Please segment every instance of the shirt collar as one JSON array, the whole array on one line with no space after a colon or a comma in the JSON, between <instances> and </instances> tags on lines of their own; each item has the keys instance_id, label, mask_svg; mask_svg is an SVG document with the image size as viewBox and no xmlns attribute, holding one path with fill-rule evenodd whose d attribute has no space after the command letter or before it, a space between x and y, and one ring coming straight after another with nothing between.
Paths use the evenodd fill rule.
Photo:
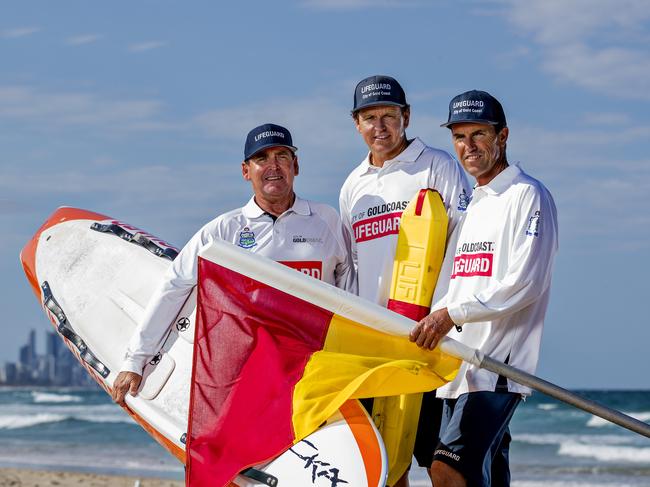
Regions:
<instances>
[{"instance_id":1,"label":"shirt collar","mask_svg":"<svg viewBox=\"0 0 650 487\"><path fill-rule=\"evenodd\" d=\"M304 216L308 216L311 215L311 211L310 206L308 200L300 198L296 194L295 200L293 205L289 211L293 211L297 214Z\"/></svg>"},{"instance_id":2,"label":"shirt collar","mask_svg":"<svg viewBox=\"0 0 650 487\"><path fill-rule=\"evenodd\" d=\"M416 136L403 151L394 158L385 162L383 167L381 168L374 166L370 163L370 151L362 163L366 168L365 174L378 171L396 162L403 162L408 163L415 162L427 146Z\"/></svg>"},{"instance_id":3,"label":"shirt collar","mask_svg":"<svg viewBox=\"0 0 650 487\"><path fill-rule=\"evenodd\" d=\"M242 210L242 214L247 218L254 219L259 218L267 213L257 205L253 195ZM307 216L311 214L310 204L307 200L300 198L296 195L293 206L284 213L293 212L300 215Z\"/></svg>"},{"instance_id":4,"label":"shirt collar","mask_svg":"<svg viewBox=\"0 0 650 487\"><path fill-rule=\"evenodd\" d=\"M475 186L474 191L483 191L490 194L501 194L512 185L513 182L522 172L519 166L519 162L514 164L510 165L484 186Z\"/></svg>"}]
</instances>

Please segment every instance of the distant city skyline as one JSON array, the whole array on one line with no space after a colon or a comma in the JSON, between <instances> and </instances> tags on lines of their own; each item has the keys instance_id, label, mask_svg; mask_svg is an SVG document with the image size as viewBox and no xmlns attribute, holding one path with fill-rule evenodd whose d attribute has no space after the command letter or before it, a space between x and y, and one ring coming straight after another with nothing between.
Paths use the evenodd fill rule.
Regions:
<instances>
[{"instance_id":1,"label":"distant city skyline","mask_svg":"<svg viewBox=\"0 0 650 487\"><path fill-rule=\"evenodd\" d=\"M27 343L18 348L16 362L8 361L0 364L0 385L63 386L93 386L95 382L81 365L77 361L62 339L55 331L45 330L43 334L44 338L43 353L39 355L35 328L28 331Z\"/></svg>"}]
</instances>

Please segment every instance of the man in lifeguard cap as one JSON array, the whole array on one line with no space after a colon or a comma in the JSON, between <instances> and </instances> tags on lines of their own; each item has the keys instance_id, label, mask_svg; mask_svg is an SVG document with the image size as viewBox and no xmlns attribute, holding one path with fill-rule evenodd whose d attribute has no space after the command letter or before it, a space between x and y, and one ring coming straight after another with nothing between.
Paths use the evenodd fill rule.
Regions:
<instances>
[{"instance_id":1,"label":"man in lifeguard cap","mask_svg":"<svg viewBox=\"0 0 650 487\"><path fill-rule=\"evenodd\" d=\"M557 216L553 198L542 183L528 175L517 165L509 165L506 155L506 144L509 134L504 111L498 100L487 92L472 90L451 99L447 124L457 154L466 171L477 180L455 248L452 274L447 294L432 313L420 321L411 334L411 339L421 347L433 349L444 336L448 336L518 369L534 374L538 359L544 318L549 298L552 266L557 247ZM508 455L510 439L508 424L521 398L530 394L532 389L464 362L455 380L438 389L438 397L445 398L439 442L431 469L432 480L434 487L508 487L510 483Z\"/></svg>"},{"instance_id":2,"label":"man in lifeguard cap","mask_svg":"<svg viewBox=\"0 0 650 487\"><path fill-rule=\"evenodd\" d=\"M357 84L354 94L352 116L355 126L368 148L368 154L347 178L340 192L340 210L344 228L349 237L352 259L357 272L360 296L382 306L388 303L401 213L420 189L432 188L440 193L449 218L448 241L453 241L453 236L469 200L471 188L460 165L447 152L427 146L420 138L407 138L406 131L409 125L411 110L402 87L393 77L378 75L363 79ZM424 395L414 454L420 466L427 468L431 465L436 444L441 405L432 392ZM442 268L434 299L445 293L451 263L447 261ZM407 472L393 487L408 486Z\"/></svg>"},{"instance_id":3,"label":"man in lifeguard cap","mask_svg":"<svg viewBox=\"0 0 650 487\"><path fill-rule=\"evenodd\" d=\"M146 307L142 321L130 342L124 362L113 386L112 400L122 405L127 392L135 396L141 381L143 368L159 351L170 327L197 282L197 256L200 249L216 239L221 239L277 261L311 276L352 292L356 292L356 281L338 214L334 208L298 197L293 190L294 179L299 173L298 160L289 130L281 126L268 123L255 128L247 135L241 167L243 178L251 183L253 195L245 206L219 216L200 229L183 248L166 273L165 277Z\"/></svg>"}]
</instances>

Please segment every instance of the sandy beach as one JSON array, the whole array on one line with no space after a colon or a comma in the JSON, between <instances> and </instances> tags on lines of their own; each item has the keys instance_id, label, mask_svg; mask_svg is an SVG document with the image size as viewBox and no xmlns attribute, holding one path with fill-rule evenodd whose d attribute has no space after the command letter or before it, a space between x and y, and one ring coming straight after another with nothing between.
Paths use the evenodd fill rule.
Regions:
<instances>
[{"instance_id":1,"label":"sandy beach","mask_svg":"<svg viewBox=\"0 0 650 487\"><path fill-rule=\"evenodd\" d=\"M164 479L102 475L90 473L62 472L39 470L29 470L9 468L0 468L0 487L48 487L52 486L61 487L73 486L98 487L183 487L185 482Z\"/></svg>"}]
</instances>

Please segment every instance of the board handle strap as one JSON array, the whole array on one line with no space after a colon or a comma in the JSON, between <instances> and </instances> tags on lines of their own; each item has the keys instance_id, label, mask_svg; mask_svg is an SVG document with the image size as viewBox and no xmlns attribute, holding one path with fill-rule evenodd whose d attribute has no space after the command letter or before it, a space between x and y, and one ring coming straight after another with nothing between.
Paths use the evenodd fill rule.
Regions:
<instances>
[{"instance_id":1,"label":"board handle strap","mask_svg":"<svg viewBox=\"0 0 650 487\"><path fill-rule=\"evenodd\" d=\"M79 357L102 377L106 379L111 372L92 352L80 336L74 332L63 310L54 297L48 282L44 281L41 286L43 294L43 306L47 309L56 317L57 323L57 331L78 349Z\"/></svg>"}]
</instances>

